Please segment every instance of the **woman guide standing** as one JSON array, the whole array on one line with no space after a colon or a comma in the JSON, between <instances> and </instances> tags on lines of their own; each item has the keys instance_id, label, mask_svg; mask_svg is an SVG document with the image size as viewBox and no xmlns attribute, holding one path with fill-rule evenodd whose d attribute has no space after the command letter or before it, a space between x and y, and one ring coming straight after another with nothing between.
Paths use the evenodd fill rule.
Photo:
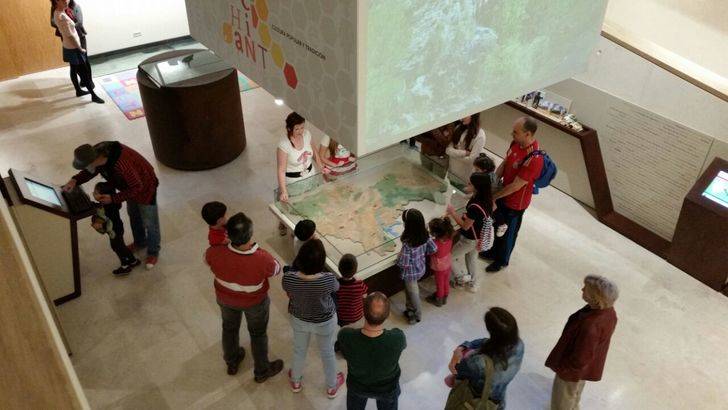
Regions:
<instances>
[{"instance_id":1,"label":"woman guide standing","mask_svg":"<svg viewBox=\"0 0 728 410\"><path fill-rule=\"evenodd\" d=\"M304 192L311 188L316 181L312 177L311 184L299 182L317 173L312 164L316 163L316 167L326 173L321 164L318 147L313 145L311 134L305 127L305 118L293 111L285 120L287 135L280 139L277 148L277 177L279 188L277 200L287 203L289 199L289 194L294 196ZM283 223L279 223L279 232L282 236L286 235L287 230Z\"/></svg>"}]
</instances>

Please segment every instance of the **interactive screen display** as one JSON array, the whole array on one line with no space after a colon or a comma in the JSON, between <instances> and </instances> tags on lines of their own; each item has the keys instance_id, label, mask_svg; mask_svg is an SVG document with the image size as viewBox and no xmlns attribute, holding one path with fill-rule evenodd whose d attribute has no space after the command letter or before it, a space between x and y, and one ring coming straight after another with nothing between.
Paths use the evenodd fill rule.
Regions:
<instances>
[{"instance_id":1,"label":"interactive screen display","mask_svg":"<svg viewBox=\"0 0 728 410\"><path fill-rule=\"evenodd\" d=\"M27 179L24 180L30 192L35 198L54 204L54 205L61 206L61 203L55 191L52 187Z\"/></svg>"},{"instance_id":2,"label":"interactive screen display","mask_svg":"<svg viewBox=\"0 0 728 410\"><path fill-rule=\"evenodd\" d=\"M368 4L368 25L366 71L366 152L393 143L404 138L494 106L525 92L547 86L571 77L585 69L588 58L597 43L607 2L603 0L460 0L438 1L404 0L370 0Z\"/></svg>"},{"instance_id":3,"label":"interactive screen display","mask_svg":"<svg viewBox=\"0 0 728 410\"><path fill-rule=\"evenodd\" d=\"M702 196L711 200L723 206L728 208L728 172L720 171L710 184L702 194Z\"/></svg>"}]
</instances>

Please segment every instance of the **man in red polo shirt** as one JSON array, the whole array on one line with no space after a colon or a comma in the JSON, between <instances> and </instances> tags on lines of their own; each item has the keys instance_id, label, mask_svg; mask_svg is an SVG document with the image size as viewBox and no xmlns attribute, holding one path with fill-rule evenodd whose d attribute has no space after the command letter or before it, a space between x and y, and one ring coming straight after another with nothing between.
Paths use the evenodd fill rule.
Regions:
<instances>
[{"instance_id":1,"label":"man in red polo shirt","mask_svg":"<svg viewBox=\"0 0 728 410\"><path fill-rule=\"evenodd\" d=\"M222 344L228 375L235 375L245 355L245 351L239 344L239 332L243 313L246 318L248 331L250 335L254 364L254 380L260 384L281 371L283 367L283 361L279 359L271 362L268 358L268 345L267 330L270 301L268 296L269 278L280 273L281 269L280 263L266 251L259 248L252 238L253 230L253 223L245 214L239 213L228 219L226 229L231 243L226 246L213 246L208 249L205 256L207 262L215 276L214 284L217 300L221 310L222 320Z\"/></svg>"},{"instance_id":2,"label":"man in red polo shirt","mask_svg":"<svg viewBox=\"0 0 728 410\"><path fill-rule=\"evenodd\" d=\"M535 137L537 122L531 117L522 117L515 121L511 135L513 139L505 158L496 171L497 178L502 178L503 188L493 195L497 205L497 210L507 226L505 234L496 238L492 249L485 253L485 257L494 260L486 269L487 272L496 272L507 266L516 241L524 213L531 201L534 182L540 175L543 165L543 158L539 155L532 156L526 160L529 153L540 148Z\"/></svg>"}]
</instances>

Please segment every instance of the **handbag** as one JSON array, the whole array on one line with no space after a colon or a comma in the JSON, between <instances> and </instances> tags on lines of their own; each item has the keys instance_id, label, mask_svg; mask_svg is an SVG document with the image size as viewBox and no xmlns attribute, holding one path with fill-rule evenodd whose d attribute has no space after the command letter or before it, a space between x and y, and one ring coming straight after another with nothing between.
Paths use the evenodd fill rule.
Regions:
<instances>
[{"instance_id":1,"label":"handbag","mask_svg":"<svg viewBox=\"0 0 728 410\"><path fill-rule=\"evenodd\" d=\"M478 240L477 245L477 250L480 252L488 251L493 247L494 239L494 233L493 220L491 216L487 214L483 208L477 204L475 203L470 205L477 207L484 215L483 223L479 236L475 231L473 227L471 227L475 236Z\"/></svg>"},{"instance_id":2,"label":"handbag","mask_svg":"<svg viewBox=\"0 0 728 410\"><path fill-rule=\"evenodd\" d=\"M475 398L468 380L461 380L457 381L455 386L451 389L445 406L445 410L498 410L498 405L489 399L492 386L494 370L494 365L492 359L486 355L483 355L485 364L485 373L483 389L480 398Z\"/></svg>"}]
</instances>

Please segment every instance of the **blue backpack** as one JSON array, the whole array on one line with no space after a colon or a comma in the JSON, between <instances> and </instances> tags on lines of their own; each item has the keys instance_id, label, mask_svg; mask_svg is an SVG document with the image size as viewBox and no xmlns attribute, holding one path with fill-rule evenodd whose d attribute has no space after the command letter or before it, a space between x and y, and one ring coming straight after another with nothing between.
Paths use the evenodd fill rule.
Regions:
<instances>
[{"instance_id":1,"label":"blue backpack","mask_svg":"<svg viewBox=\"0 0 728 410\"><path fill-rule=\"evenodd\" d=\"M540 155L543 159L543 164L541 172L538 178L534 181L533 194L538 194L540 188L544 188L550 185L551 181L556 177L558 169L555 163L544 150L534 150L525 157L523 162L525 163L531 156Z\"/></svg>"}]
</instances>

